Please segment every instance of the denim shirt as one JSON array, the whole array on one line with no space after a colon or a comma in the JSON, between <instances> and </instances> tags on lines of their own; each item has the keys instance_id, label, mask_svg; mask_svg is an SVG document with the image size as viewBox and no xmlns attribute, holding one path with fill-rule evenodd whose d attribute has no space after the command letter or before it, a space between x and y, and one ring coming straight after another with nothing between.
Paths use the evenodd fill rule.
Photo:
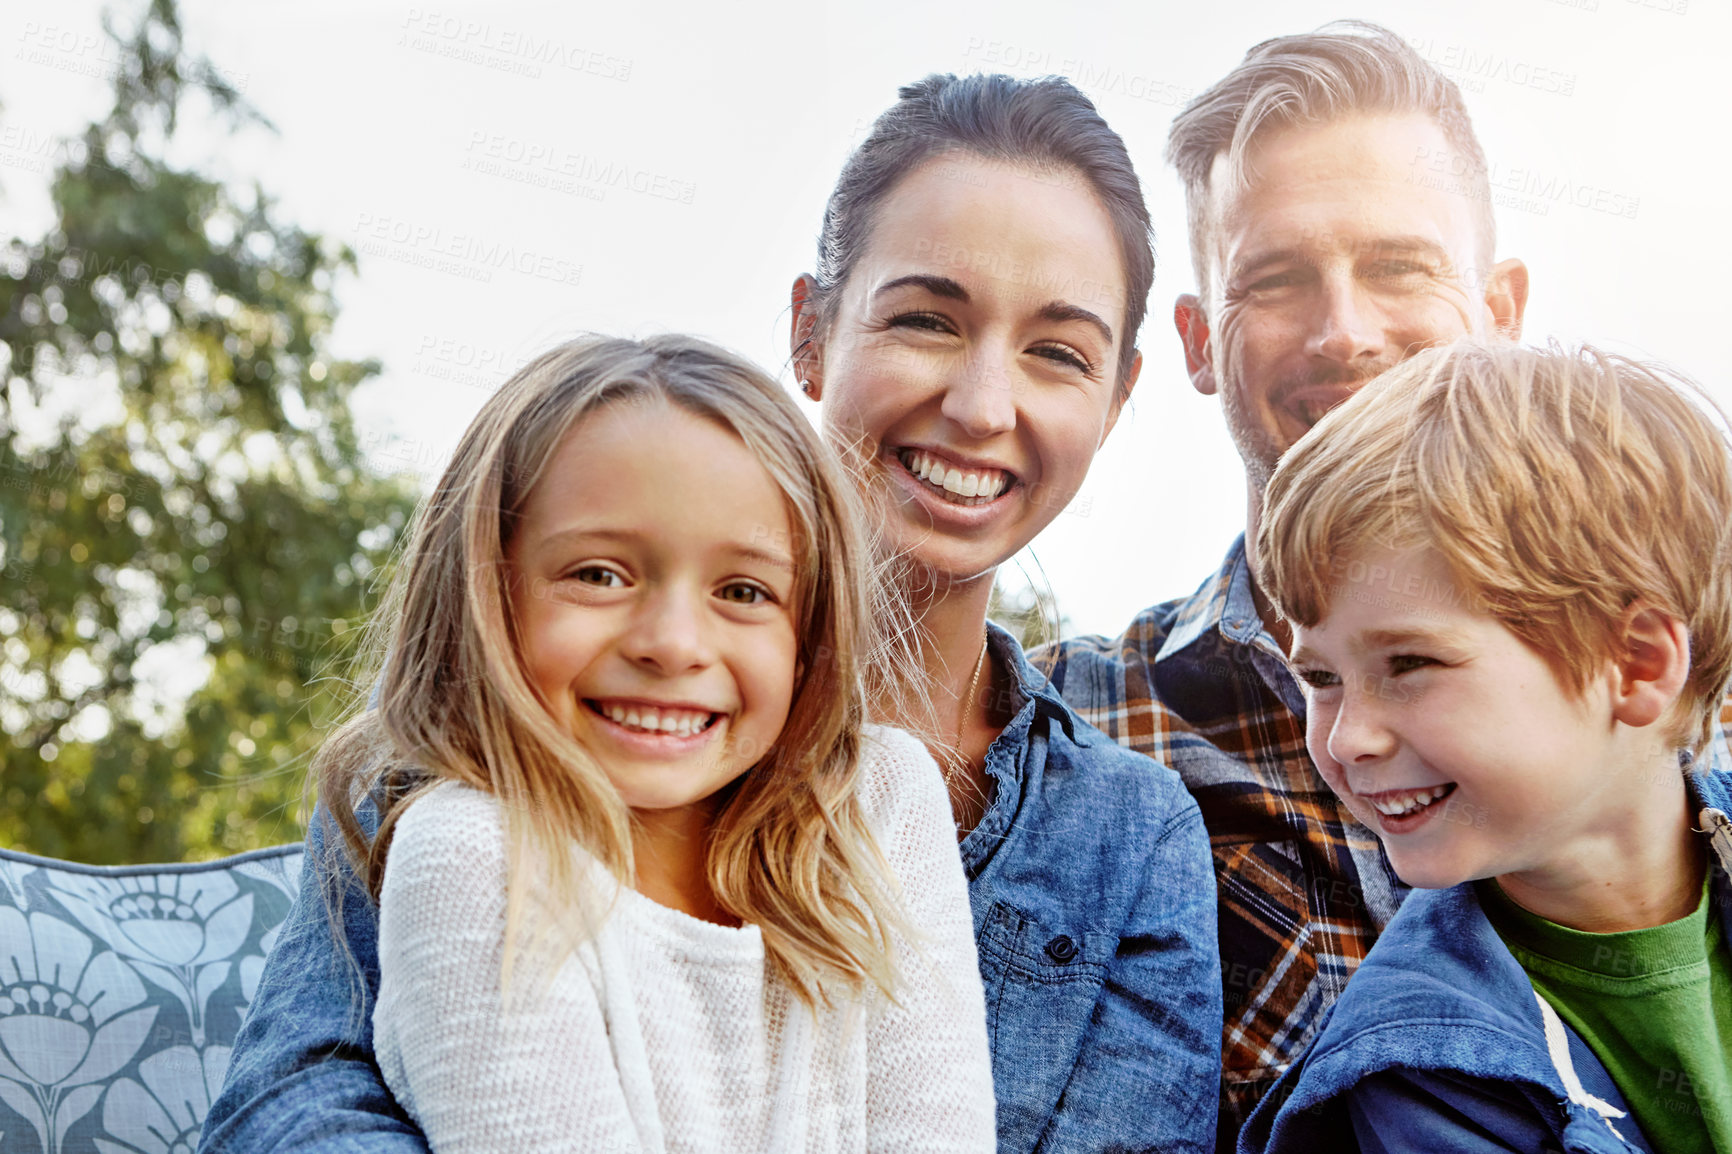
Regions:
<instances>
[{"instance_id":1,"label":"denim shirt","mask_svg":"<svg viewBox=\"0 0 1732 1154\"><path fill-rule=\"evenodd\" d=\"M989 646L1014 717L986 754L995 796L978 826L962 841L985 993L1001 1152L1213 1150L1222 1014L1212 860L1198 808L1173 772L1114 743L1082 721L1031 666L1010 634L991 626ZM377 911L345 869L344 933L364 977L360 1002L329 926L317 871L326 832L313 821L300 894L262 974L257 998L237 1039L222 1092L210 1109L199 1151L217 1154L276 1151L427 1151L425 1141L392 1100L373 1060L371 1014L378 981ZM364 805L363 822L370 830L375 815Z\"/></svg>"},{"instance_id":2,"label":"denim shirt","mask_svg":"<svg viewBox=\"0 0 1732 1154\"><path fill-rule=\"evenodd\" d=\"M1521 966L1488 920L1470 882L1444 890L1414 890L1336 1004L1315 1042L1261 1103L1240 1134L1239 1154L1375 1151L1379 1154L1504 1154L1511 1150L1556 1150L1580 1154L1644 1154L1651 1150L1609 1073L1575 1030L1546 1010ZM1707 841L1713 906L1723 935L1732 943L1732 775L1710 767L1688 779L1696 827ZM1362 1146L1356 1119L1376 1135Z\"/></svg>"}]
</instances>

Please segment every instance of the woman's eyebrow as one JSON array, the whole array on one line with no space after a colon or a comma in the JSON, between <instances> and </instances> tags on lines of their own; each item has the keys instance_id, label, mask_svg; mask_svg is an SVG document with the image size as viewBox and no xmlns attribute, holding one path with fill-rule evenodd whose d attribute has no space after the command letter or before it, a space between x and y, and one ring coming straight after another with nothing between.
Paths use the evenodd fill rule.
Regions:
<instances>
[{"instance_id":1,"label":"woman's eyebrow","mask_svg":"<svg viewBox=\"0 0 1732 1154\"><path fill-rule=\"evenodd\" d=\"M966 289L957 281L948 277L932 274L920 274L916 273L898 277L878 287L873 294L876 297L900 288L912 286L922 288L936 296L968 302L970 297Z\"/></svg>"},{"instance_id":2,"label":"woman's eyebrow","mask_svg":"<svg viewBox=\"0 0 1732 1154\"><path fill-rule=\"evenodd\" d=\"M1088 323L1098 328L1103 336L1110 345L1114 341L1114 335L1111 326L1094 312L1079 306L1060 301L1052 301L1042 307L1039 314L1044 319L1058 323L1077 321Z\"/></svg>"},{"instance_id":3,"label":"woman's eyebrow","mask_svg":"<svg viewBox=\"0 0 1732 1154\"><path fill-rule=\"evenodd\" d=\"M873 293L875 297L906 287L918 287L936 296L968 303L972 299L966 288L954 279L940 275L915 273L895 278L878 287ZM1111 326L1097 314L1083 307L1054 299L1040 308L1038 315L1044 319L1057 323L1081 321L1097 327L1109 344L1115 339Z\"/></svg>"}]
</instances>

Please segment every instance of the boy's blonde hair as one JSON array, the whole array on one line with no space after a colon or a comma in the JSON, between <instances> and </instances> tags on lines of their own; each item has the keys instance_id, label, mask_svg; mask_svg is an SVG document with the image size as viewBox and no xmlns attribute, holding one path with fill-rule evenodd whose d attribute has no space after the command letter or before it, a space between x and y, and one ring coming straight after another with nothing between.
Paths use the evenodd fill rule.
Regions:
<instances>
[{"instance_id":1,"label":"boy's blonde hair","mask_svg":"<svg viewBox=\"0 0 1732 1154\"><path fill-rule=\"evenodd\" d=\"M1667 368L1584 347L1539 349L1466 340L1420 353L1382 375L1322 419L1282 460L1268 487L1257 543L1260 585L1286 618L1310 628L1329 611L1331 591L1349 560L1369 547L1436 549L1468 597L1549 661L1562 684L1584 690L1596 665L1622 651L1621 628L1628 608L1639 601L1685 623L1690 637L1691 674L1669 718L1668 740L1699 755L1708 742L1732 672L1732 448L1724 414L1700 388Z\"/></svg>"},{"instance_id":2,"label":"boy's blonde hair","mask_svg":"<svg viewBox=\"0 0 1732 1154\"><path fill-rule=\"evenodd\" d=\"M888 932L900 924L888 873L855 795L866 712L864 678L873 569L842 470L780 386L749 362L694 338L668 334L641 341L593 338L566 343L529 362L489 398L461 440L437 486L421 505L385 604L375 621L373 670L356 679L359 687L379 686L376 708L364 708L325 745L314 765L319 794L371 896L377 900L394 824L414 798L437 780L455 780L498 797L507 820L508 886L507 971L527 903L544 906L524 941L548 943L582 901L571 846L575 840L628 885L634 875L630 812L592 757L547 712L526 676L515 638L513 601L530 595L506 559L515 521L567 433L587 416L614 404L664 403L714 422L742 439L784 495L795 540L797 669L788 721L773 749L722 792L708 855L708 875L723 908L761 929L770 964L806 1002L829 998L829 985L893 987ZM355 817L355 805L369 793L380 806L378 834L368 840Z\"/></svg>"}]
</instances>

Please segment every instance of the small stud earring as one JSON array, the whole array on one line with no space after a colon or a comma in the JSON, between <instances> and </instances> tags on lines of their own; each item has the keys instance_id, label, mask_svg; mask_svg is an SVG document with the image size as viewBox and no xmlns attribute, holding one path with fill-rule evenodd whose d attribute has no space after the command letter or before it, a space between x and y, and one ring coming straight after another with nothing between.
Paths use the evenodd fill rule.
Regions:
<instances>
[{"instance_id":1,"label":"small stud earring","mask_svg":"<svg viewBox=\"0 0 1732 1154\"><path fill-rule=\"evenodd\" d=\"M803 378L799 383L802 393L809 397L813 396L813 387L811 381Z\"/></svg>"}]
</instances>

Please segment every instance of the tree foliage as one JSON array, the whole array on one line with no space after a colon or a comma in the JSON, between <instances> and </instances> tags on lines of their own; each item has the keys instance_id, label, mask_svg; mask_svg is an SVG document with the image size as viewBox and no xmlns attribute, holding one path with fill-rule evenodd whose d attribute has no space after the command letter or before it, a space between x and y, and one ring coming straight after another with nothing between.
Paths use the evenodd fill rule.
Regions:
<instances>
[{"instance_id":1,"label":"tree foliage","mask_svg":"<svg viewBox=\"0 0 1732 1154\"><path fill-rule=\"evenodd\" d=\"M186 51L173 0L152 0L136 30L122 34L112 110L64 148L50 185L55 225L38 239L14 237L0 251L0 734L0 844L91 863L201 858L294 839L306 759L334 701L319 679L352 640L374 568L384 562L413 505L411 492L368 471L347 405L351 392L378 367L327 356L335 279L355 263L351 252L283 221L262 189L236 190L167 159L179 123L194 110L235 131L268 126L211 65Z\"/></svg>"}]
</instances>

